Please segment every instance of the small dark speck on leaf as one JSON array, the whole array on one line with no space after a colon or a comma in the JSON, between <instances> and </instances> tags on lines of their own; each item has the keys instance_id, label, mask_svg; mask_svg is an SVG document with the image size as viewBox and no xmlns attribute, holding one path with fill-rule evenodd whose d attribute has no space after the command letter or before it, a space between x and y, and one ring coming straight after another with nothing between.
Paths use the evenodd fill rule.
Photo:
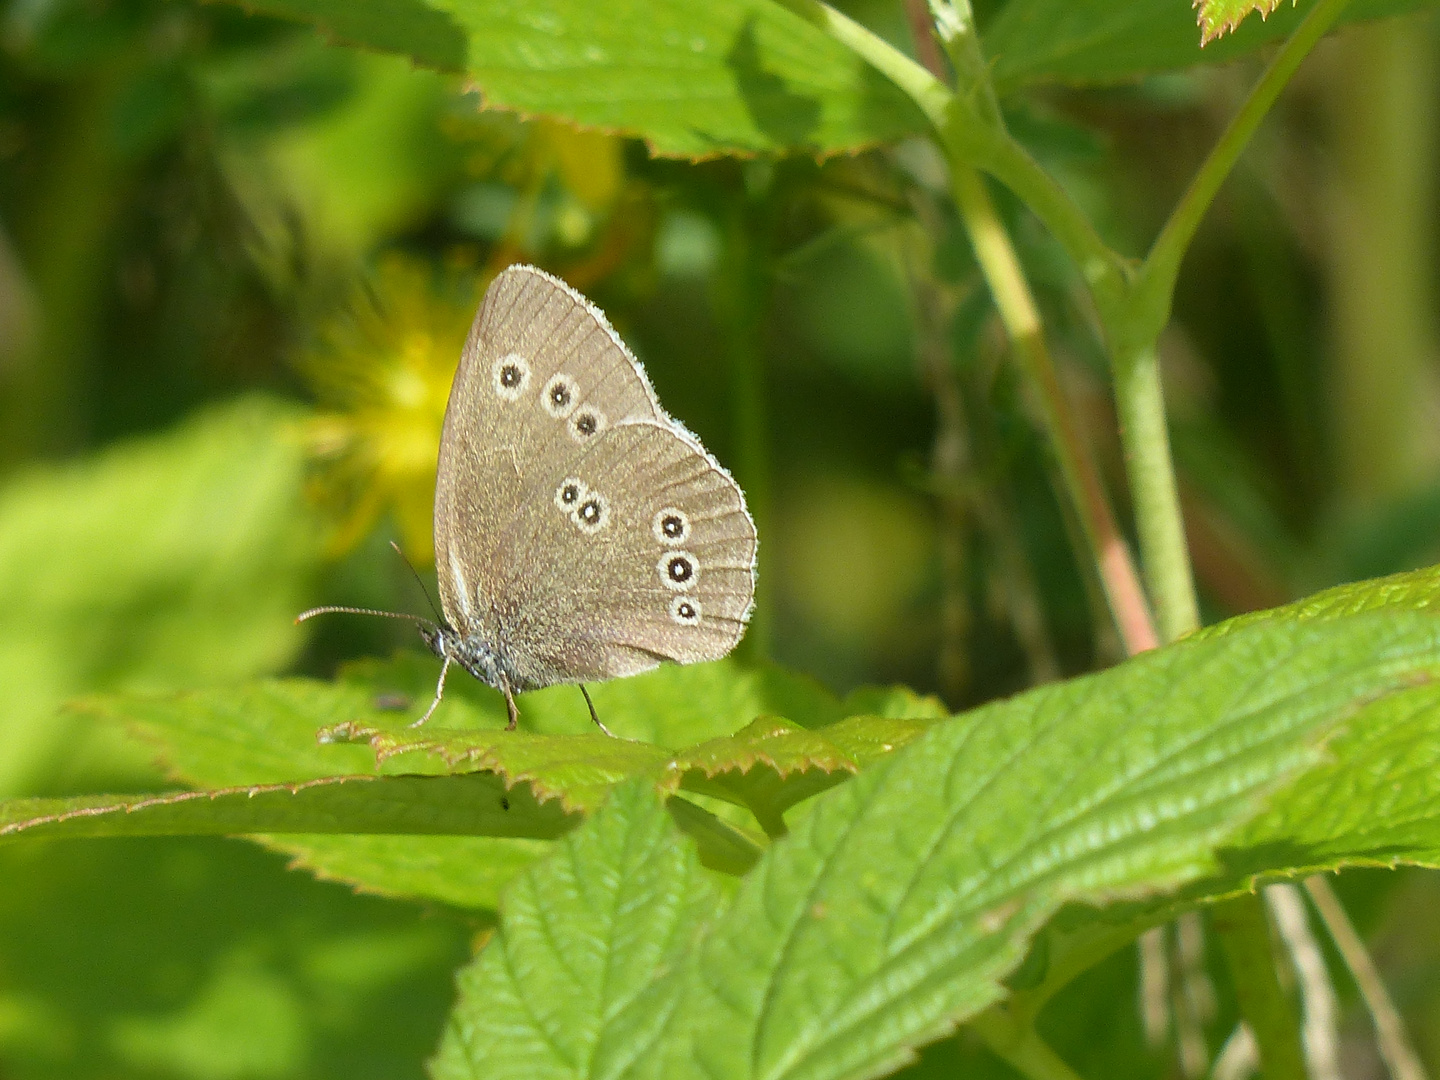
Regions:
<instances>
[{"instance_id":1,"label":"small dark speck on leaf","mask_svg":"<svg viewBox=\"0 0 1440 1080\"><path fill-rule=\"evenodd\" d=\"M510 804L507 796L502 796L501 801L501 805L502 809L508 811L510 808Z\"/></svg>"}]
</instances>

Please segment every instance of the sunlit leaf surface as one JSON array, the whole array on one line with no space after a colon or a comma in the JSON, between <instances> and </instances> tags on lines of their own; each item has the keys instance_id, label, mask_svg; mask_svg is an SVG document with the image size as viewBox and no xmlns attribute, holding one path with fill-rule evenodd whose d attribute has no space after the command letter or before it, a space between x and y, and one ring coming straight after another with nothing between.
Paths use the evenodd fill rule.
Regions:
<instances>
[{"instance_id":1,"label":"sunlit leaf surface","mask_svg":"<svg viewBox=\"0 0 1440 1080\"><path fill-rule=\"evenodd\" d=\"M490 1030L505 1003L543 997L555 971L551 957L511 930L561 917L538 889L516 898L479 967L489 978L468 975L436 1076L839 1077L874 1074L902 1061L909 1050L1003 995L1000 979L1023 957L1030 936L1062 903L1159 894L1204 879L1213 893L1236 887L1246 872L1288 869L1302 833L1310 856L1323 850L1330 865L1371 858L1378 833L1402 831L1407 857L1440 841L1440 821L1389 795L1382 780L1341 792L1321 779L1335 747L1348 738L1367 742L1358 752L1382 769L1423 767L1425 758L1386 756L1382 729L1407 745L1440 746L1436 712L1411 689L1440 673L1440 623L1406 613L1377 613L1294 625L1271 622L1149 653L1108 672L1041 689L941 722L905 749L836 790L820 795L793 833L774 844L728 906L718 901L686 922L700 935L684 955L649 975L626 937L604 934L605 971L626 971L623 993L605 978L572 989L572 1011L604 1017L561 1048L533 1015L506 1009L505 1033ZM1333 813L1301 824L1280 810L1283 791L1299 795L1312 782ZM623 890L630 882L621 858L590 860L569 873ZM638 810L633 800L601 812L576 836L629 824ZM669 896L674 881L643 883L644 896ZM643 1009L607 1009L615 994L644 1001ZM490 950L509 957L501 975ZM658 824L658 802L642 812ZM1364 817L1372 836L1352 831ZM683 844L672 830L666 847Z\"/></svg>"}]
</instances>

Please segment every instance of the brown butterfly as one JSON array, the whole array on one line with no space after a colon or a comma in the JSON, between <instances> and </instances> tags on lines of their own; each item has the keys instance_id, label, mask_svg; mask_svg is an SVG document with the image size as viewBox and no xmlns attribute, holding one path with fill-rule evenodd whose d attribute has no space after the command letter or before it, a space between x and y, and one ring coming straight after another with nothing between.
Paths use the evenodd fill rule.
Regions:
<instances>
[{"instance_id":1,"label":"brown butterfly","mask_svg":"<svg viewBox=\"0 0 1440 1080\"><path fill-rule=\"evenodd\" d=\"M434 700L416 725L428 718L440 701L452 661L505 696L511 730L517 723L515 693L561 683L579 683L596 724L600 724L583 683L638 674L667 660L682 663L719 659L731 651L743 635L753 603L757 538L741 489L692 434L663 411L641 366L596 307L562 281L534 267L516 265L499 274L487 291L468 337L451 391L440 444L434 524L436 562L444 624L409 615L338 607L313 608L299 618L336 610L412 619L443 664Z\"/></svg>"}]
</instances>

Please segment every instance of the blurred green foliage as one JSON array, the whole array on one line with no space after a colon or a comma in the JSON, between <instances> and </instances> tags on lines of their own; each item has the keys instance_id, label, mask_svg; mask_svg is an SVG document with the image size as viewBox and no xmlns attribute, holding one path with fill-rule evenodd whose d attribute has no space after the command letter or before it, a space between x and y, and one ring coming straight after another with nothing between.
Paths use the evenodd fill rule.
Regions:
<instances>
[{"instance_id":1,"label":"blurred green foliage","mask_svg":"<svg viewBox=\"0 0 1440 1080\"><path fill-rule=\"evenodd\" d=\"M806 724L853 714L837 698L864 683L901 681L958 709L1112 661L1117 647L1052 485L1051 465L953 209L935 194L937 161L915 110L878 75L772 3L726 0L672 71L645 70L601 18L557 38L541 16L577 8L556 0L519 15L477 2L267 0L253 9L167 0L12 0L0 8L0 686L0 796L43 796L275 780L371 767L365 747L315 747L312 699L265 745L270 773L223 740L203 760L163 762L104 710L61 707L82 694L194 690L232 710L255 702L227 688L261 675L330 678L340 662L414 645L405 627L338 620L301 632L291 620L307 603L338 602L420 612L425 602L385 542L396 537L424 570L435 439L455 354L480 287L510 261L540 262L595 298L646 364L662 400L740 476L761 519L764 653L828 685L732 680L646 698L648 682L596 688L599 707L655 720L644 736L673 747L728 734L763 712ZM1437 42L1433 15L1343 34L1320 50L1277 110L1190 250L1162 354L1183 498L1204 605L1217 618L1440 558L1440 441L1434 438ZM503 885L551 845L527 838L273 836L268 850L221 839L60 841L0 848L0 1076L230 1079L420 1075L454 998L453 973L490 927ZM1142 252L1255 70L1254 49L1296 25L1289 5L1198 55L1187 4L977 3L1010 127L1124 252ZM1105 373L1076 271L1018 201L1000 196L1067 382L1114 491L1124 490ZM1432 876L1365 872L1341 883L1433 1065L1440 1008ZM1120 952L1065 990L1041 1020L1047 1039L1084 1074L1166 1075L1167 1055L1139 1059L1134 957ZM435 665L409 655L342 670L333 720L354 720L391 693L419 701ZM593 64L585 132L554 119L514 58L527 48ZM965 1035L930 1048L907 1075L1012 1074ZM574 692L549 691L525 707L541 731L576 731L586 720ZM842 4L888 40L911 48L900 4ZM960 468L945 464L937 404L951 379L959 398ZM486 690L453 685L445 707L479 725L497 713ZM1364 1017L1345 985L1347 1051L1369 1054ZM667 101L710 94L702 123ZM1432 5L1356 1L1355 16ZM357 895L326 876L425 902ZM703 805L736 827L755 827L716 798ZM888 712L870 691L853 712Z\"/></svg>"}]
</instances>

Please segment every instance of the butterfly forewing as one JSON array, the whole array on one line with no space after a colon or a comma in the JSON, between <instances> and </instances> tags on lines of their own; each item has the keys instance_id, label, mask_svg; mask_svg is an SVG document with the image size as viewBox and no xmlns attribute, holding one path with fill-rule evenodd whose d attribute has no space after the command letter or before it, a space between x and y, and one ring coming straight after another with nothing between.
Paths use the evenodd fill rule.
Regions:
<instances>
[{"instance_id":1,"label":"butterfly forewing","mask_svg":"<svg viewBox=\"0 0 1440 1080\"><path fill-rule=\"evenodd\" d=\"M516 537L529 535L528 525L539 508L529 505L555 468L563 469L615 425L634 420L661 420L664 416L641 369L599 311L562 282L534 268L517 266L500 273L487 291L462 354L447 408L439 455L435 510L435 546L441 598L447 620L465 635L477 634L503 652L507 617L516 599L500 586L514 562Z\"/></svg>"}]
</instances>

